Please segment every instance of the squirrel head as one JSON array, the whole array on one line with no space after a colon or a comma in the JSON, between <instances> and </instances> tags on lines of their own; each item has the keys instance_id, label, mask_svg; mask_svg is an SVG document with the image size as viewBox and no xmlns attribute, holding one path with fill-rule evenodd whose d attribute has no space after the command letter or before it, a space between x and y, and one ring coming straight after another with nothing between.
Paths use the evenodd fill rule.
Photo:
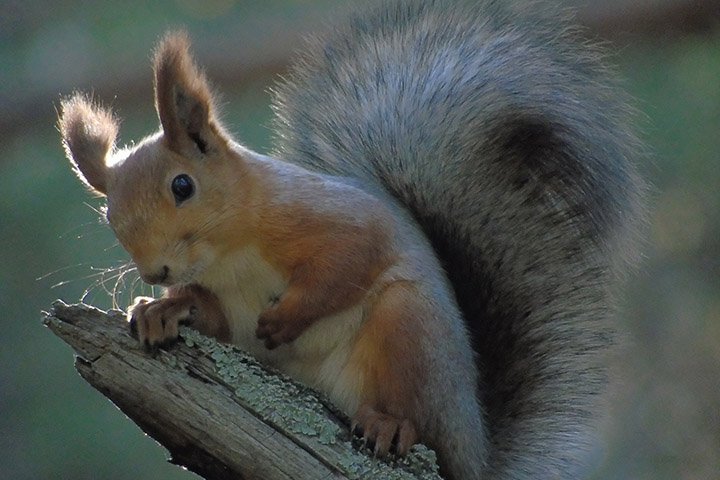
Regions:
<instances>
[{"instance_id":1,"label":"squirrel head","mask_svg":"<svg viewBox=\"0 0 720 480\"><path fill-rule=\"evenodd\" d=\"M243 170L242 149L232 148L230 139L217 120L214 99L204 75L196 68L190 56L187 35L183 32L171 32L160 40L154 56L155 105L162 129L134 146L120 149L115 146L119 123L112 113L94 102L89 96L78 93L62 101L59 126L66 155L79 178L95 193L107 197L106 216L119 241L132 257L143 280L151 284L173 285L195 282L224 252L218 251L222 238L242 242L247 223L236 217L253 188Z\"/></svg>"}]
</instances>

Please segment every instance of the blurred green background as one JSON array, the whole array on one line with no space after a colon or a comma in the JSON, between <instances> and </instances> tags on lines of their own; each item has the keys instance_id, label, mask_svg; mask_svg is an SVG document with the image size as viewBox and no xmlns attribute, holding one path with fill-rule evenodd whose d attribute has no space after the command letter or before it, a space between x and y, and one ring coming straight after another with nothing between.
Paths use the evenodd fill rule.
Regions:
<instances>
[{"instance_id":1,"label":"blurred green background","mask_svg":"<svg viewBox=\"0 0 720 480\"><path fill-rule=\"evenodd\" d=\"M101 224L95 211L102 201L89 197L67 166L55 127L57 100L74 89L93 91L123 119L120 143L136 140L155 129L149 58L155 39L167 28L185 24L193 36L195 54L222 93L226 122L240 141L260 151L268 146L270 112L266 90L285 65L300 36L344 9L347 2L284 0L256 2L170 0L143 3L120 0L96 2L38 0L30 2L4 0L0 8L0 240L0 479L193 478L191 474L164 462L166 453L73 371L71 350L41 325L41 313L56 297L72 303L82 298L105 309L112 305L113 272L101 272L128 260L107 227ZM610 38L627 89L637 98L646 141L654 151L653 160L641 167L654 186L648 244L642 269L628 281L620 322L628 346L618 360L611 405L613 416L604 432L608 447L598 452L594 476L603 479L720 479L720 157L720 32L716 8L697 16L701 21L679 25L647 24L645 15L633 17L628 5L648 7L654 1L615 0L604 5L578 1L581 19L599 34ZM118 303L125 307L132 295L121 281ZM655 0L663 5L677 2Z\"/></svg>"}]
</instances>

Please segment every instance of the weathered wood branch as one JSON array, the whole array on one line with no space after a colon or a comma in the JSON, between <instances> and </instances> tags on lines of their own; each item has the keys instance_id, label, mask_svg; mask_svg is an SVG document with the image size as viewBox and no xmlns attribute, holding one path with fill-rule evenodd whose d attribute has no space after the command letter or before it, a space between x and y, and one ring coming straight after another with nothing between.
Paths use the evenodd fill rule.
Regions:
<instances>
[{"instance_id":1,"label":"weathered wood branch","mask_svg":"<svg viewBox=\"0 0 720 480\"><path fill-rule=\"evenodd\" d=\"M45 317L44 324L77 352L75 366L82 377L107 397L141 428L169 450L171 461L209 479L259 479L276 480L380 478L387 479L438 479L433 453L421 446L415 447L407 458L390 463L369 457L353 445L346 421L338 411L313 391L276 372L271 371L235 347L220 344L189 329L183 329L180 342L168 351L160 351L154 356L145 352L130 335L122 312L112 311L107 313L82 304L69 306L57 300Z\"/></svg>"}]
</instances>

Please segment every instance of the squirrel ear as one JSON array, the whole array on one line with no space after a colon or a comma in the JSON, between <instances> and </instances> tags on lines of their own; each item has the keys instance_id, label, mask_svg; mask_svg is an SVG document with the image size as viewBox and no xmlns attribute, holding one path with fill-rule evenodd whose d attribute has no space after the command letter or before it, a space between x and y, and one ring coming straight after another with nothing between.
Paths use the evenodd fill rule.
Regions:
<instances>
[{"instance_id":1,"label":"squirrel ear","mask_svg":"<svg viewBox=\"0 0 720 480\"><path fill-rule=\"evenodd\" d=\"M226 143L214 115L214 101L206 77L195 67L189 53L189 43L187 33L183 31L167 33L160 41L155 51L154 60L155 86L155 102L157 111L168 147L179 153L190 155L200 153L204 154Z\"/></svg>"},{"instance_id":2,"label":"squirrel ear","mask_svg":"<svg viewBox=\"0 0 720 480\"><path fill-rule=\"evenodd\" d=\"M61 112L58 124L67 157L79 178L90 187L104 196L107 192L107 172L106 157L113 148L118 132L118 123L110 111L94 104L88 96L76 92L74 95L61 101Z\"/></svg>"}]
</instances>

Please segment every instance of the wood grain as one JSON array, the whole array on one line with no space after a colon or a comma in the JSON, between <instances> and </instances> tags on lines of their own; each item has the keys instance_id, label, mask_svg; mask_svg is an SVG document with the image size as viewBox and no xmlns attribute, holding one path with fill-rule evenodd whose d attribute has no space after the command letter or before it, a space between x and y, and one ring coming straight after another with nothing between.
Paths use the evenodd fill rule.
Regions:
<instances>
[{"instance_id":1,"label":"wood grain","mask_svg":"<svg viewBox=\"0 0 720 480\"><path fill-rule=\"evenodd\" d=\"M438 479L433 452L417 445L406 459L387 462L367 456L354 445L347 427L347 419L317 393L276 372L271 371L237 348L218 343L189 329L183 329L179 343L168 351L161 350L154 356L145 352L131 336L123 312L104 312L83 304L69 305L56 301L43 323L76 351L75 367L84 379L108 398L141 428L169 450L171 461L209 479L259 479L276 480L380 478L395 479Z\"/></svg>"}]
</instances>

